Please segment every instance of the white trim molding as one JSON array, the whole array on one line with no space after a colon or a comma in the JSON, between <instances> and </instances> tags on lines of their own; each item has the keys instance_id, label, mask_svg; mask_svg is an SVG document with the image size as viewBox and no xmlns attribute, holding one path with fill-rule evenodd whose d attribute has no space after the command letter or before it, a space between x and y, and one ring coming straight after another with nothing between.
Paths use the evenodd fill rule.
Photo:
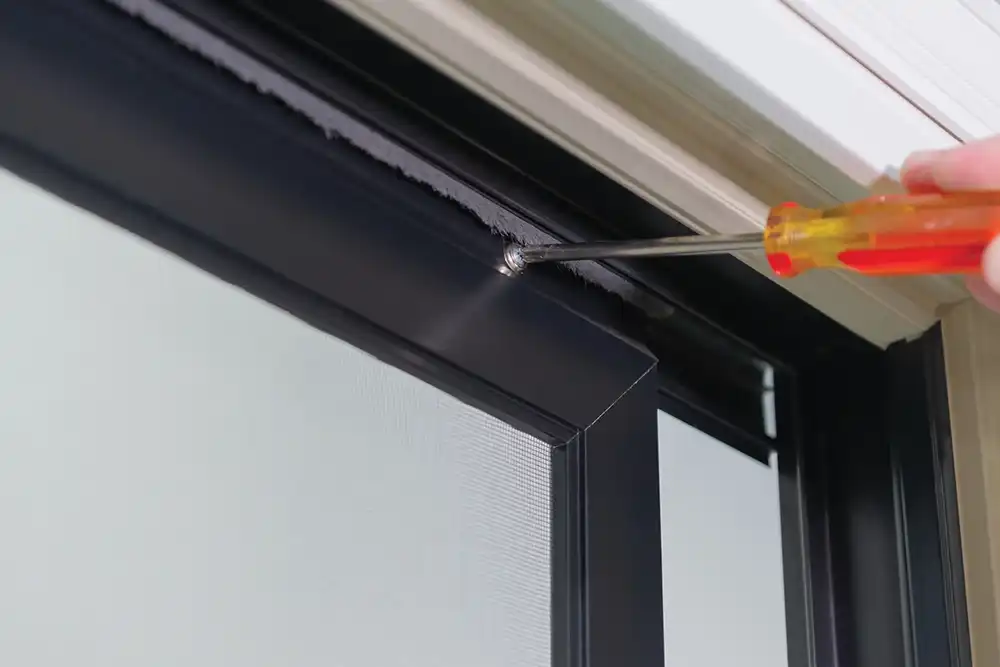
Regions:
<instances>
[{"instance_id":1,"label":"white trim molding","mask_svg":"<svg viewBox=\"0 0 1000 667\"><path fill-rule=\"evenodd\" d=\"M790 199L808 205L825 205L865 195L867 185L888 166L898 165L910 150L953 145L956 139L779 0L699 0L517 0L330 0L454 79L699 232L742 232L762 229L768 206ZM936 321L940 307L968 297L958 281L942 278L879 280L845 273L815 272L779 284L865 338L881 346L919 334ZM770 276L760 257L746 256L740 259Z\"/></svg>"},{"instance_id":2,"label":"white trim molding","mask_svg":"<svg viewBox=\"0 0 1000 667\"><path fill-rule=\"evenodd\" d=\"M1000 58L1000 7L995 0L936 0L919 3L888 0L781 0L896 90L932 120L956 137L965 140L1000 132L1000 82L997 78L995 64Z\"/></svg>"},{"instance_id":3,"label":"white trim molding","mask_svg":"<svg viewBox=\"0 0 1000 667\"><path fill-rule=\"evenodd\" d=\"M786 127L804 143L817 149L820 154L863 184L870 181L887 167L898 166L915 147L940 148L955 144L955 139L850 54L789 8L793 5L822 3L837 4L838 0L699 0L605 0L659 37L664 44L675 44L677 32L686 32L700 44L718 54L723 66L704 67L706 73L770 118ZM706 59L692 51L691 60L702 66Z\"/></svg>"}]
</instances>

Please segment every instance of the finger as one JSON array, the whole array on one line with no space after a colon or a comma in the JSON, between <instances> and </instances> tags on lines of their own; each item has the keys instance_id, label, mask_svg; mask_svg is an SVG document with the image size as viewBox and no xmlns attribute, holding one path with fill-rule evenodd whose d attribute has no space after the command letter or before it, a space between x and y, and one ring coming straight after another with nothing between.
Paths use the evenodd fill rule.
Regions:
<instances>
[{"instance_id":1,"label":"finger","mask_svg":"<svg viewBox=\"0 0 1000 667\"><path fill-rule=\"evenodd\" d=\"M987 189L1000 188L1000 136L968 144L957 148L940 151L917 152L912 155L904 162L901 175L903 184L912 192L926 192Z\"/></svg>"}]
</instances>

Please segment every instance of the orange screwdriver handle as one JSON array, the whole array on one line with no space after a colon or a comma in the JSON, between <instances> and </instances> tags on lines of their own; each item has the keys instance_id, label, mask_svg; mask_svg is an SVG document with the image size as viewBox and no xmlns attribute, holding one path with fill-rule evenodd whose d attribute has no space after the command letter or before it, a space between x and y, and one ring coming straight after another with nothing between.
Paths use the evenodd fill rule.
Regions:
<instances>
[{"instance_id":1,"label":"orange screwdriver handle","mask_svg":"<svg viewBox=\"0 0 1000 667\"><path fill-rule=\"evenodd\" d=\"M784 204L771 210L764 234L764 248L771 266L777 276L790 277L812 268L842 268L869 275L905 275L979 272L985 247L1000 233L1000 190L941 194L879 196L825 210L804 208L793 204Z\"/></svg>"}]
</instances>

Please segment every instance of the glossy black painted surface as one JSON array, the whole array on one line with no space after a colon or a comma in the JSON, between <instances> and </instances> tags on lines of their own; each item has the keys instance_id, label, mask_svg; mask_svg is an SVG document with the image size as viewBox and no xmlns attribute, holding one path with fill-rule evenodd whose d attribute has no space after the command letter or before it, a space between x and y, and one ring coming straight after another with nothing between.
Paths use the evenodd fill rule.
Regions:
<instances>
[{"instance_id":1,"label":"glossy black painted surface","mask_svg":"<svg viewBox=\"0 0 1000 667\"><path fill-rule=\"evenodd\" d=\"M909 640L917 663L927 665L972 666L958 515L957 496L941 329L937 326L917 342L897 346L890 351L892 398L887 418L894 424L893 453L897 477L897 502L899 509L907 602L910 608Z\"/></svg>"}]
</instances>

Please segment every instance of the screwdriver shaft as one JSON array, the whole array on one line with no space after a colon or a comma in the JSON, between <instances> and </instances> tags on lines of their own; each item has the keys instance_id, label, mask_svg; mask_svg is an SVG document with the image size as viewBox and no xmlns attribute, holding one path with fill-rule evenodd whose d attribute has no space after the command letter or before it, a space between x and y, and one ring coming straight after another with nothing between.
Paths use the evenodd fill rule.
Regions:
<instances>
[{"instance_id":1,"label":"screwdriver shaft","mask_svg":"<svg viewBox=\"0 0 1000 667\"><path fill-rule=\"evenodd\" d=\"M513 271L520 271L528 264L551 262L621 258L629 258L719 254L750 250L763 250L763 233L747 233L730 235L697 235L625 241L531 245L522 246L517 244L508 245L504 253L505 262Z\"/></svg>"}]
</instances>

